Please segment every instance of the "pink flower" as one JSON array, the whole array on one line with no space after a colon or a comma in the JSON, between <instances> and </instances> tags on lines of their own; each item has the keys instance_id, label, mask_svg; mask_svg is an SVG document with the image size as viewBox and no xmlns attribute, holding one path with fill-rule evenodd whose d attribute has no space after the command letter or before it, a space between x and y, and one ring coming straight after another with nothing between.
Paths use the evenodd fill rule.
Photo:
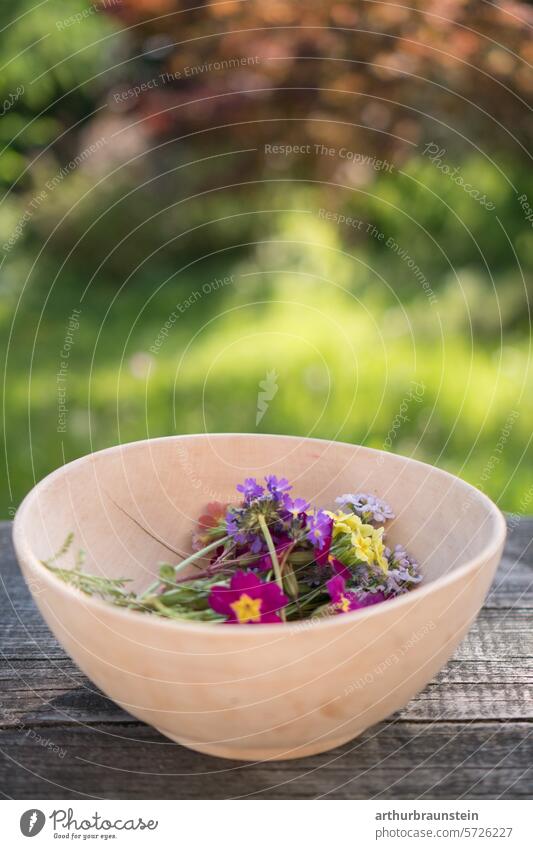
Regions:
<instances>
[{"instance_id":1,"label":"pink flower","mask_svg":"<svg viewBox=\"0 0 533 849\"><path fill-rule=\"evenodd\" d=\"M354 610L361 609L380 602L385 601L385 596L381 593L367 593L364 595L359 595L352 590L346 590L346 583L342 575L339 574L327 581L326 586L336 613L345 613Z\"/></svg>"},{"instance_id":2,"label":"pink flower","mask_svg":"<svg viewBox=\"0 0 533 849\"><path fill-rule=\"evenodd\" d=\"M208 600L211 608L217 612L227 617L226 622L237 624L254 624L280 622L279 611L288 604L289 599L274 582L263 582L257 575L252 572L237 571L232 577L229 587L218 585L212 587Z\"/></svg>"},{"instance_id":3,"label":"pink flower","mask_svg":"<svg viewBox=\"0 0 533 849\"><path fill-rule=\"evenodd\" d=\"M349 568L332 554L328 554L327 563L331 568L334 574L341 576L346 582L351 577L351 573Z\"/></svg>"},{"instance_id":4,"label":"pink flower","mask_svg":"<svg viewBox=\"0 0 533 849\"><path fill-rule=\"evenodd\" d=\"M197 527L193 534L193 550L200 550L209 544L212 539L212 532L218 527L223 526L223 523L228 505L216 501L208 504L205 509L205 512L199 517Z\"/></svg>"}]
</instances>

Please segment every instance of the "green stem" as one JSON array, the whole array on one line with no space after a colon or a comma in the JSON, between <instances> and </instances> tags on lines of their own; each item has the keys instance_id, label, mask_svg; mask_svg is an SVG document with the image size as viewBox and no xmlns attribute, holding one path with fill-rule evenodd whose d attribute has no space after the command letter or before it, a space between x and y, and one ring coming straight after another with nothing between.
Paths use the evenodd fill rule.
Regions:
<instances>
[{"instance_id":1,"label":"green stem","mask_svg":"<svg viewBox=\"0 0 533 849\"><path fill-rule=\"evenodd\" d=\"M182 570L183 568L196 560L200 559L208 553L222 545L228 540L230 539L229 535L214 541L199 551L194 552L178 564L175 568L176 574Z\"/></svg>"},{"instance_id":2,"label":"green stem","mask_svg":"<svg viewBox=\"0 0 533 849\"><path fill-rule=\"evenodd\" d=\"M302 613L302 609L306 609L304 608L319 595L324 594L324 587L320 587L313 590L311 590L304 596L302 596L296 601L287 606L286 611L288 615L292 615L292 613L297 612Z\"/></svg>"},{"instance_id":3,"label":"green stem","mask_svg":"<svg viewBox=\"0 0 533 849\"><path fill-rule=\"evenodd\" d=\"M159 579L148 586L145 591L139 596L139 600L143 600L152 595L158 588L162 583Z\"/></svg>"},{"instance_id":4,"label":"green stem","mask_svg":"<svg viewBox=\"0 0 533 849\"><path fill-rule=\"evenodd\" d=\"M197 552L194 552L174 567L176 574L195 561L200 559L213 550L224 544L230 538L229 535L216 540ZM158 580L154 582L144 591L140 597L141 599L153 593L162 583L159 578Z\"/></svg>"},{"instance_id":5,"label":"green stem","mask_svg":"<svg viewBox=\"0 0 533 849\"><path fill-rule=\"evenodd\" d=\"M291 543L285 552L280 563L280 569L282 576L285 576L285 585L289 594L292 598L297 599L299 590L298 589L298 582L294 570L290 561L289 556L295 543Z\"/></svg>"},{"instance_id":6,"label":"green stem","mask_svg":"<svg viewBox=\"0 0 533 849\"><path fill-rule=\"evenodd\" d=\"M290 562L294 565L301 566L305 566L309 565L314 562L314 557L312 551L292 551L290 554Z\"/></svg>"},{"instance_id":7,"label":"green stem","mask_svg":"<svg viewBox=\"0 0 533 849\"><path fill-rule=\"evenodd\" d=\"M277 584L283 593L283 583L281 570L274 544L266 521L263 515L259 515L258 520L262 531L266 541L273 566ZM281 609L280 613L282 620L285 621L285 611Z\"/></svg>"}]
</instances>

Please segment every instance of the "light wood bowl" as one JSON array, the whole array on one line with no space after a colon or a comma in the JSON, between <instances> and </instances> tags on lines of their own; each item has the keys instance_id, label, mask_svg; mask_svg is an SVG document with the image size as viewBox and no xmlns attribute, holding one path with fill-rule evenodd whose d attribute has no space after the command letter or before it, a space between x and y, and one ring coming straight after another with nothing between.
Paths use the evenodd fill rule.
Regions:
<instances>
[{"instance_id":1,"label":"light wood bowl","mask_svg":"<svg viewBox=\"0 0 533 849\"><path fill-rule=\"evenodd\" d=\"M484 494L446 472L407 458L354 445L297 437L239 434L206 434L155 439L114 447L71 462L41 481L25 499L16 516L14 534L16 552L26 580L46 622L70 656L99 688L128 712L159 729L167 737L202 753L243 760L296 758L335 748L402 707L435 676L463 637L483 603L502 552L506 530L502 514ZM145 588L157 573L157 562L177 559L168 548L190 553L192 529L204 506L211 500L236 501L235 487L245 476L263 476L269 472L289 477L296 493L323 507L333 507L336 495L359 490L380 495L392 505L397 517L389 526L390 543L402 542L423 566L424 582L409 595L366 609L314 622L252 626L179 623L114 607L69 587L42 566L73 531L76 547L86 550L86 570L112 577L133 576L135 589ZM139 525L149 529L161 542L151 539ZM65 557L68 565L73 562L74 550Z\"/></svg>"}]
</instances>

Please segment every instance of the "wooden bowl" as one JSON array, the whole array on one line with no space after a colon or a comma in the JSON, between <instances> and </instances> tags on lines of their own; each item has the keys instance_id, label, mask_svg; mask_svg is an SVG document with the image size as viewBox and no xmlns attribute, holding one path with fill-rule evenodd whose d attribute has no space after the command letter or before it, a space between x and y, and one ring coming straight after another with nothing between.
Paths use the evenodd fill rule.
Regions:
<instances>
[{"instance_id":1,"label":"wooden bowl","mask_svg":"<svg viewBox=\"0 0 533 849\"><path fill-rule=\"evenodd\" d=\"M337 747L405 705L443 667L466 632L483 603L501 555L506 533L503 515L485 495L447 472L407 458L354 445L297 437L239 434L205 434L155 439L114 447L71 462L41 481L25 499L15 518L14 537L16 552L26 580L46 622L70 656L99 688L128 712L159 729L167 737L202 753L243 760L298 758ZM383 496L398 516L390 525L388 539L394 544L401 541L423 566L424 582L409 595L363 610L311 622L251 626L181 623L119 609L69 587L43 567L40 560L49 558L61 545L70 531L75 533L74 547L86 550L86 570L111 577L133 576L135 589L145 588L156 575L158 561L176 559L169 549L190 553L192 527L208 501L236 501L235 486L246 476L263 476L269 472L289 477L296 493L323 507L333 507L336 495L359 490ZM150 530L161 542L148 537L141 526ZM65 557L68 566L74 561L74 550Z\"/></svg>"}]
</instances>

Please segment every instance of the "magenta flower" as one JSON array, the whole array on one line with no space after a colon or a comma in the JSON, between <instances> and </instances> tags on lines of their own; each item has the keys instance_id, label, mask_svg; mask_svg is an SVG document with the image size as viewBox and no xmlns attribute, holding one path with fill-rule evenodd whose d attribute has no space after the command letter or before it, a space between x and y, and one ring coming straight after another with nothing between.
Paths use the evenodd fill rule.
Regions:
<instances>
[{"instance_id":1,"label":"magenta flower","mask_svg":"<svg viewBox=\"0 0 533 849\"><path fill-rule=\"evenodd\" d=\"M318 565L324 567L330 567L334 574L342 576L345 580L349 580L352 575L350 569L335 556L331 551L333 524L332 520L329 520L329 526L324 537L321 538L321 549L315 551L315 560Z\"/></svg>"},{"instance_id":2,"label":"magenta flower","mask_svg":"<svg viewBox=\"0 0 533 849\"><path fill-rule=\"evenodd\" d=\"M332 526L332 519L323 511L319 510L315 515L309 517L308 522L308 529L307 538L314 546L318 551L322 551L326 546L329 546L331 540Z\"/></svg>"},{"instance_id":3,"label":"magenta flower","mask_svg":"<svg viewBox=\"0 0 533 849\"><path fill-rule=\"evenodd\" d=\"M326 536L322 541L322 549L315 551L315 560L318 565L322 567L330 567L332 571L335 575L339 575L346 581L352 577L352 573L348 567L331 552L333 526L333 522L330 520L329 530Z\"/></svg>"},{"instance_id":4,"label":"magenta flower","mask_svg":"<svg viewBox=\"0 0 533 849\"><path fill-rule=\"evenodd\" d=\"M349 568L332 554L328 554L327 563L331 568L335 575L340 575L345 581L350 579L352 575Z\"/></svg>"},{"instance_id":5,"label":"magenta flower","mask_svg":"<svg viewBox=\"0 0 533 849\"><path fill-rule=\"evenodd\" d=\"M352 590L346 590L346 582L341 575L336 575L327 582L326 586L336 613L344 613L366 607L386 600L383 593L367 593L363 595L359 595Z\"/></svg>"},{"instance_id":6,"label":"magenta flower","mask_svg":"<svg viewBox=\"0 0 533 849\"><path fill-rule=\"evenodd\" d=\"M387 598L382 591L377 592L368 592L359 594L359 599L361 607L367 607L387 600Z\"/></svg>"},{"instance_id":7,"label":"magenta flower","mask_svg":"<svg viewBox=\"0 0 533 849\"><path fill-rule=\"evenodd\" d=\"M289 599L274 582L265 582L252 572L237 571L232 577L229 587L218 585L213 586L208 600L210 607L218 613L227 617L226 622L236 624L254 624L280 622L279 611L288 604Z\"/></svg>"},{"instance_id":8,"label":"magenta flower","mask_svg":"<svg viewBox=\"0 0 533 849\"><path fill-rule=\"evenodd\" d=\"M345 613L360 607L356 593L345 589L346 585L344 578L340 575L337 575L326 582L326 587L336 613Z\"/></svg>"}]
</instances>

